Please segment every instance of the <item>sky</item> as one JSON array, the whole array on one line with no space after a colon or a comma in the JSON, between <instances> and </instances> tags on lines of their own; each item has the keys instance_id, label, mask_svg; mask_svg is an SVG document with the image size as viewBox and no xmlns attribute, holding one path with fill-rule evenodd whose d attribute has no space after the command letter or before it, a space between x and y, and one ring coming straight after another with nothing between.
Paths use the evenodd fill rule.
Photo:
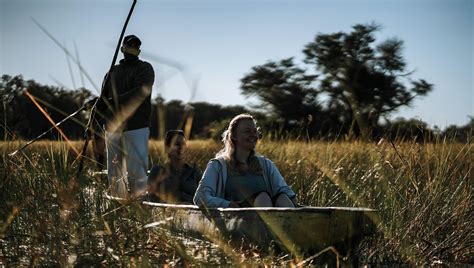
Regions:
<instances>
[{"instance_id":1,"label":"sky","mask_svg":"<svg viewBox=\"0 0 474 268\"><path fill-rule=\"evenodd\" d=\"M466 0L218 0L138 0L125 34L136 34L142 41L142 58L153 65L156 76L153 95L161 94L166 100L203 101L225 105L245 105L258 104L258 100L245 98L240 92L240 79L255 66L292 57L303 67L311 71L313 67L304 65L302 49L320 33L327 34L341 31L348 32L353 25L375 22L383 27L376 35L376 43L394 37L404 40L403 55L414 80L423 79L434 85L434 90L427 96L416 99L411 106L401 109L391 117L417 118L442 129L452 124L463 125L469 121L469 116L474 116L474 68L474 1ZM104 75L110 66L119 36L132 2L130 0L0 0L0 74L21 75L26 79L32 79L42 84L75 88L84 86L97 94ZM44 27L76 57L93 81L82 80L77 66L70 60L72 71L69 71L66 54L34 23L33 18Z\"/></svg>"}]
</instances>

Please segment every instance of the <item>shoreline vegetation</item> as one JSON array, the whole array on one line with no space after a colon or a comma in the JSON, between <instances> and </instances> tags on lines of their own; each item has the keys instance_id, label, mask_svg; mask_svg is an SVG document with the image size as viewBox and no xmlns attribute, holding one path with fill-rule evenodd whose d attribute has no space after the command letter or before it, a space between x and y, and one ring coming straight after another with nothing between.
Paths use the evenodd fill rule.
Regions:
<instances>
[{"instance_id":1,"label":"shoreline vegetation","mask_svg":"<svg viewBox=\"0 0 474 268\"><path fill-rule=\"evenodd\" d=\"M268 141L264 139L257 146L257 151L273 160L296 193L301 204L315 206L369 207L378 210L377 233L365 239L355 251L359 265L401 264L416 265L441 265L474 263L473 240L474 225L472 163L473 147L471 143L453 143L443 140L428 143L418 142L394 142L383 140L377 143L353 142L294 141L290 140ZM231 264L272 265L318 264L319 257L305 256L309 262L287 254L265 253L255 248L227 248L225 241L218 245L198 240L184 239L164 229L144 227L151 223L150 211L137 204L119 205L106 200L107 178L93 173L99 169L88 160L80 180L76 181L77 163L74 152L65 141L38 141L13 157L7 156L27 141L0 142L1 159L0 164L0 215L0 266L103 265L227 265ZM195 163L202 170L221 145L213 140L190 140L187 162ZM152 140L150 144L150 167L165 160L162 141ZM73 146L80 149L84 142L72 141ZM327 252L325 258L335 258L335 253Z\"/></svg>"}]
</instances>

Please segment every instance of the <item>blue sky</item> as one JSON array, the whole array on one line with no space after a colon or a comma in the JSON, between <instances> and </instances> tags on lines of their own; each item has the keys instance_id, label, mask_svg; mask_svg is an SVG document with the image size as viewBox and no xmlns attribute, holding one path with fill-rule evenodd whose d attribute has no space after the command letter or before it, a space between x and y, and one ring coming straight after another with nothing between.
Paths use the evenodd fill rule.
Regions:
<instances>
[{"instance_id":1,"label":"blue sky","mask_svg":"<svg viewBox=\"0 0 474 268\"><path fill-rule=\"evenodd\" d=\"M468 122L468 116L474 116L474 89L473 84L474 0L314 0L274 1L252 0L190 1L139 0L126 33L134 33L142 39L143 58L153 64L157 77L154 88L154 95L161 94L167 100L175 99L210 102L228 105L256 103L255 99L246 99L239 93L240 79L256 65L293 56L300 63L304 57L301 51L305 45L313 40L316 34L350 30L354 24L376 22L384 26L377 36L378 41L393 37L403 39L405 48L403 54L407 61L409 70L414 70L413 79L423 78L434 85L434 91L427 96L416 100L411 107L402 109L392 117L418 118L430 124L443 128L452 124L462 125ZM132 0L0 0L0 73L14 75L21 74L27 79L33 79L43 84L57 85L57 80L69 88L74 88L65 55L32 21L31 17L37 20L74 53L74 42L77 46L82 64L96 85L100 85L104 74L109 67L120 31L131 4ZM76 66L72 66L76 87L83 86ZM176 62L183 68L179 71L165 63ZM196 95L192 95L191 85L197 85ZM85 86L94 91L92 85L86 81Z\"/></svg>"}]
</instances>

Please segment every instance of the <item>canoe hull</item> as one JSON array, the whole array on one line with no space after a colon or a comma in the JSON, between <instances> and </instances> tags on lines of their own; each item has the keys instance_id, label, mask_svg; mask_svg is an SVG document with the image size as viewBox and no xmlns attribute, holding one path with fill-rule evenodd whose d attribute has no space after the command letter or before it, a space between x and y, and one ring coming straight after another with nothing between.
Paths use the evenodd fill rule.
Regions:
<instances>
[{"instance_id":1,"label":"canoe hull","mask_svg":"<svg viewBox=\"0 0 474 268\"><path fill-rule=\"evenodd\" d=\"M376 210L361 208L302 207L298 208L261 208L213 209L203 210L191 205L174 205L145 202L143 203L152 207L154 221L163 227L188 236L203 238L213 242L226 241L231 241L237 244L245 244L255 246L262 249L267 249L274 243L281 249L291 252L316 252L331 246L335 247L340 253L344 255L361 241L363 237L370 235L376 230L372 220L376 217Z\"/></svg>"}]
</instances>

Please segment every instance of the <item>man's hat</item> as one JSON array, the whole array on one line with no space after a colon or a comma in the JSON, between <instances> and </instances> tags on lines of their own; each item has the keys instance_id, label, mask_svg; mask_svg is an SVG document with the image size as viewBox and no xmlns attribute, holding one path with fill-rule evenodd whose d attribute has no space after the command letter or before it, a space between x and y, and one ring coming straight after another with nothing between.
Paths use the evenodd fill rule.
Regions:
<instances>
[{"instance_id":1,"label":"man's hat","mask_svg":"<svg viewBox=\"0 0 474 268\"><path fill-rule=\"evenodd\" d=\"M123 40L123 45L139 48L141 46L141 42L139 38L137 36L133 35L127 35Z\"/></svg>"}]
</instances>

